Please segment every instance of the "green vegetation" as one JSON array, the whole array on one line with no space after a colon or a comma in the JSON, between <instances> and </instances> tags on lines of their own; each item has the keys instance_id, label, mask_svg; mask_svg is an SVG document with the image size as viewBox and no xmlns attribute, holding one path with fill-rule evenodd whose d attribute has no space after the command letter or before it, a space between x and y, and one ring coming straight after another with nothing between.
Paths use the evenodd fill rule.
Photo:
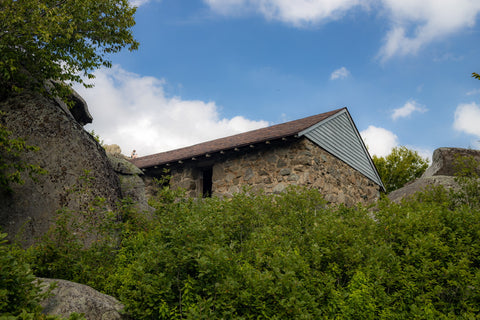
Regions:
<instances>
[{"instance_id":1,"label":"green vegetation","mask_svg":"<svg viewBox=\"0 0 480 320\"><path fill-rule=\"evenodd\" d=\"M131 29L135 25L134 14L136 9L131 7L128 0L113 0L107 1L85 0L81 1L71 0L21 0L1 0L0 5L0 102L13 94L26 89L48 94L45 85L46 80L53 80L50 94L60 95L67 103L71 88L65 84L77 82L89 87L83 80L94 78L93 71L100 67L111 67L108 55L118 52L125 47L134 50L138 48L138 42L134 40ZM39 166L19 161L21 152L36 150L34 146L28 146L23 139L14 139L10 137L11 133L0 119L0 191L11 191L10 183L24 183L20 172L27 171L30 175L44 172ZM3 116L0 110L0 118Z\"/></svg>"},{"instance_id":2,"label":"green vegetation","mask_svg":"<svg viewBox=\"0 0 480 320\"><path fill-rule=\"evenodd\" d=\"M42 291L40 284L36 279L29 266L18 256L22 256L21 250L13 246L7 246L4 239L6 234L0 234L0 320L34 320L38 319L53 320L62 318L51 316L41 314L42 308L39 301L49 296L49 290ZM67 319L72 320L80 320L85 318L74 313Z\"/></svg>"},{"instance_id":3,"label":"green vegetation","mask_svg":"<svg viewBox=\"0 0 480 320\"><path fill-rule=\"evenodd\" d=\"M0 5L0 101L12 93L26 88L43 92L45 79L58 81L53 89L56 94L67 96L69 91L64 82L76 82L85 84L82 77L93 78L93 71L102 66L111 67L108 55L118 52L125 47L134 50L138 48L138 43L133 38L131 29L135 23L134 18L135 8L130 7L128 0L113 0L107 1L85 0L81 1L71 0L21 0L1 0Z\"/></svg>"},{"instance_id":4,"label":"green vegetation","mask_svg":"<svg viewBox=\"0 0 480 320\"><path fill-rule=\"evenodd\" d=\"M96 141L103 147L104 147L104 140L102 139L101 138L99 134L98 134L93 130L92 130L88 132L95 140Z\"/></svg>"},{"instance_id":5,"label":"green vegetation","mask_svg":"<svg viewBox=\"0 0 480 320\"><path fill-rule=\"evenodd\" d=\"M372 159L386 188L386 192L389 193L404 186L408 182L420 177L424 173L428 166L428 159L421 158L417 151L411 150L403 146L394 148L390 154L385 157L378 157L374 155Z\"/></svg>"},{"instance_id":6,"label":"green vegetation","mask_svg":"<svg viewBox=\"0 0 480 320\"><path fill-rule=\"evenodd\" d=\"M78 217L65 210L59 212L57 225L39 244L25 251L11 249L21 261L28 262L37 276L60 278L81 282L120 299L126 305L126 312L136 319L474 319L480 312L480 222L479 189L470 189L470 185L476 181L465 174L471 159L465 159L459 177L465 180L464 188L455 194L441 188L432 188L401 204L392 203L385 199L378 202L375 209L362 207L348 208L343 206L329 207L316 190L292 189L281 195L252 194L246 191L226 200L216 198L184 199L182 192L163 187L151 202L156 211L153 215L139 214L127 200L122 204L119 213L122 223L104 213L101 199ZM87 248L83 247L84 235L94 233L96 240ZM93 219L86 224L92 228L87 232L77 232L84 228L85 214L90 214Z\"/></svg>"},{"instance_id":7,"label":"green vegetation","mask_svg":"<svg viewBox=\"0 0 480 320\"><path fill-rule=\"evenodd\" d=\"M23 313L32 314L40 314L39 300L43 297L40 293L40 288L38 284L34 282L35 278L28 265L19 261L12 254L13 250L5 245L5 234L0 234L0 314L2 318L7 315L14 316L18 316Z\"/></svg>"}]
</instances>

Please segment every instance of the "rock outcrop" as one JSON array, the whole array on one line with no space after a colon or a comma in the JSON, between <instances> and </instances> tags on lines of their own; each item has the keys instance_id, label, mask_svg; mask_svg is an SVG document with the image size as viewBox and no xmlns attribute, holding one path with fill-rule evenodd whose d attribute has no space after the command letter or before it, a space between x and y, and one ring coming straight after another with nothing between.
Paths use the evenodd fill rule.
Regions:
<instances>
[{"instance_id":1,"label":"rock outcrop","mask_svg":"<svg viewBox=\"0 0 480 320\"><path fill-rule=\"evenodd\" d=\"M113 209L121 196L120 182L111 165L104 150L89 133L83 129L82 123L88 120L83 117L80 124L71 113L54 101L35 93L25 92L0 103L0 110L6 112L5 125L12 132L12 136L25 138L27 144L39 147L39 152L26 152L21 155L21 160L46 168L47 174L37 176L37 182L30 179L28 175L24 175L25 184L12 184L13 193L0 192L0 225L11 239L15 236L19 236L25 246L31 245L36 238L44 234L56 219L56 211L62 208L68 208L75 212L85 209L96 197L104 198L107 209ZM85 103L78 100L78 108L83 109L84 117L88 112Z\"/></svg>"},{"instance_id":2,"label":"rock outcrop","mask_svg":"<svg viewBox=\"0 0 480 320\"><path fill-rule=\"evenodd\" d=\"M143 172L137 167L130 162L120 153L109 153L108 150L112 148L106 148L108 158L114 170L119 177L122 195L123 198L128 198L132 200L140 211L149 211L154 210L148 204L148 200L147 200L145 184L142 178Z\"/></svg>"},{"instance_id":3,"label":"rock outcrop","mask_svg":"<svg viewBox=\"0 0 480 320\"><path fill-rule=\"evenodd\" d=\"M420 191L421 191L430 186L437 186L441 185L448 189L456 189L460 186L455 182L456 164L456 159L459 157L471 157L480 163L480 151L476 150L459 148L439 148L434 151L432 158L432 164L419 179L414 180L403 187L390 193L388 196L390 200L397 202L409 197Z\"/></svg>"},{"instance_id":4,"label":"rock outcrop","mask_svg":"<svg viewBox=\"0 0 480 320\"><path fill-rule=\"evenodd\" d=\"M52 295L48 298L41 302L44 314L66 317L75 312L83 314L87 320L108 320L127 319L121 313L124 307L118 300L113 297L101 293L88 286L64 280L39 278L42 286L46 291L52 283L55 283L55 287L51 292Z\"/></svg>"},{"instance_id":5,"label":"rock outcrop","mask_svg":"<svg viewBox=\"0 0 480 320\"><path fill-rule=\"evenodd\" d=\"M426 178L436 176L454 176L456 172L456 159L459 157L473 157L476 161L480 163L480 151L478 150L467 149L459 148L439 148L434 151L432 158L432 164L425 172L422 176L422 178Z\"/></svg>"},{"instance_id":6,"label":"rock outcrop","mask_svg":"<svg viewBox=\"0 0 480 320\"><path fill-rule=\"evenodd\" d=\"M454 189L458 188L458 184L455 181L455 177L451 176L432 176L430 177L422 177L415 180L407 184L403 187L399 189L392 191L388 196L389 199L395 202L399 202L403 199L413 196L415 193L423 191L428 187L437 186L443 186L448 189Z\"/></svg>"},{"instance_id":7,"label":"rock outcrop","mask_svg":"<svg viewBox=\"0 0 480 320\"><path fill-rule=\"evenodd\" d=\"M110 145L103 145L104 148L107 154L118 155L122 154L121 153L121 147L116 144L112 144Z\"/></svg>"}]
</instances>

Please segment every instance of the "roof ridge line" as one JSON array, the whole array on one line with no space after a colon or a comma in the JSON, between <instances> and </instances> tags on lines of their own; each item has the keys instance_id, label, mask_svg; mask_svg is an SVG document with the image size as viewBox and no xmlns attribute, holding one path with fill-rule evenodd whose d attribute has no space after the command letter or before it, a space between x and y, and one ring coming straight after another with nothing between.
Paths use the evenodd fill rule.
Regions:
<instances>
[{"instance_id":1,"label":"roof ridge line","mask_svg":"<svg viewBox=\"0 0 480 320\"><path fill-rule=\"evenodd\" d=\"M274 140L290 136L297 134L303 130L338 113L348 108L344 107L335 110L281 123L236 134L211 140L180 148L170 150L145 156L130 160L140 168L145 168L185 159L208 153L212 153L244 146L250 144L254 144L270 140Z\"/></svg>"}]
</instances>

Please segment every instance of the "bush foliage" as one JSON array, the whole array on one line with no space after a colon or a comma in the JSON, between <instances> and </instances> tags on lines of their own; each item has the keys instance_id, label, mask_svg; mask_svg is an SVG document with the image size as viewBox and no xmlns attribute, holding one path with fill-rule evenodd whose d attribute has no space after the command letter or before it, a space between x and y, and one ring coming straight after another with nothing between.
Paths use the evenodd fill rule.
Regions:
<instances>
[{"instance_id":1,"label":"bush foliage","mask_svg":"<svg viewBox=\"0 0 480 320\"><path fill-rule=\"evenodd\" d=\"M15 246L7 246L5 240L6 234L0 233L0 320L35 320L39 319L48 320L61 320L61 317L42 315L42 308L40 302L49 296L49 290L42 290L41 283L37 280L29 266L24 260L21 250ZM83 316L73 312L67 320L85 320Z\"/></svg>"},{"instance_id":2,"label":"bush foliage","mask_svg":"<svg viewBox=\"0 0 480 320\"><path fill-rule=\"evenodd\" d=\"M471 190L466 193L450 193L442 188L432 188L401 204L392 203L386 199L379 201L375 208L328 206L317 190L291 189L280 195L254 194L246 191L226 200L215 198L187 199L177 192L164 187L151 202L156 212L151 216L136 212L129 203L124 203L121 210L122 223L112 224L111 220L99 224L100 240L88 248L81 246L71 230L74 226L64 212L59 215L59 223L43 242L23 253L37 276L60 277L88 284L101 291L119 298L126 305L126 312L135 319L475 319L480 312L480 207Z\"/></svg>"}]
</instances>

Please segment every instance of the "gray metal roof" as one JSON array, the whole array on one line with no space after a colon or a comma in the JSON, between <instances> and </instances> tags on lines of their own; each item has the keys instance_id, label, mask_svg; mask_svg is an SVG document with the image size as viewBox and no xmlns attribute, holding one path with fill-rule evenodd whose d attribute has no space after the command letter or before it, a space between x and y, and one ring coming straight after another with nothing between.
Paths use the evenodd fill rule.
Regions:
<instances>
[{"instance_id":1,"label":"gray metal roof","mask_svg":"<svg viewBox=\"0 0 480 320\"><path fill-rule=\"evenodd\" d=\"M377 170L359 133L347 109L344 109L339 112L320 122L300 132L299 136L303 135L325 150L346 163L385 189Z\"/></svg>"}]
</instances>

